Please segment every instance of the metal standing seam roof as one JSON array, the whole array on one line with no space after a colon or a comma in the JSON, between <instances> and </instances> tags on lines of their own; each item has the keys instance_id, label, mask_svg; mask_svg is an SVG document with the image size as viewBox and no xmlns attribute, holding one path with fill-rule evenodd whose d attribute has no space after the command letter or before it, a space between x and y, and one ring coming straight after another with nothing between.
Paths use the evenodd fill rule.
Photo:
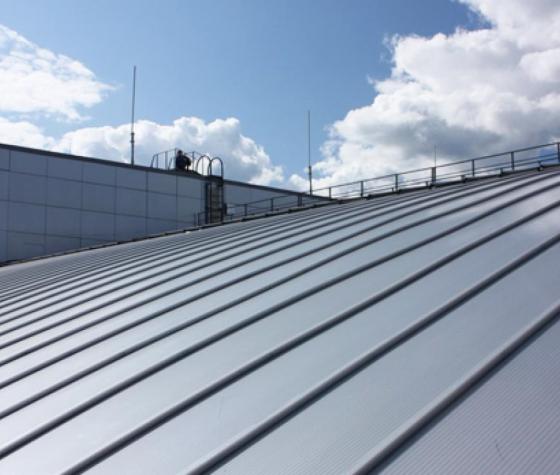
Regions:
<instances>
[{"instance_id":1,"label":"metal standing seam roof","mask_svg":"<svg viewBox=\"0 0 560 475\"><path fill-rule=\"evenodd\" d=\"M560 473L560 322L560 170L552 168L380 198L354 201L8 266L0 270L0 473L226 473L230 474L449 473Z\"/></svg>"}]
</instances>

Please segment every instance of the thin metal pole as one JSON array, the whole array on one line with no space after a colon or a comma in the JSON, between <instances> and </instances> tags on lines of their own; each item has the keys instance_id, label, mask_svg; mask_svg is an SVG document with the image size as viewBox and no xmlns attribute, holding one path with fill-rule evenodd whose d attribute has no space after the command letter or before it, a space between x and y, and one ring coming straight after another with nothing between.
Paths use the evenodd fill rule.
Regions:
<instances>
[{"instance_id":1,"label":"thin metal pole","mask_svg":"<svg viewBox=\"0 0 560 475\"><path fill-rule=\"evenodd\" d=\"M313 194L312 179L311 153L311 113L309 109L308 112L308 129L307 127L308 135L308 168L309 190L309 194L311 195Z\"/></svg>"},{"instance_id":2,"label":"thin metal pole","mask_svg":"<svg viewBox=\"0 0 560 475\"><path fill-rule=\"evenodd\" d=\"M131 124L131 137L130 141L131 147L131 165L134 165L134 154L135 140L134 136L135 136L134 132L135 110L135 96L136 74L136 65L133 68L133 78L132 97L132 101Z\"/></svg>"}]
</instances>

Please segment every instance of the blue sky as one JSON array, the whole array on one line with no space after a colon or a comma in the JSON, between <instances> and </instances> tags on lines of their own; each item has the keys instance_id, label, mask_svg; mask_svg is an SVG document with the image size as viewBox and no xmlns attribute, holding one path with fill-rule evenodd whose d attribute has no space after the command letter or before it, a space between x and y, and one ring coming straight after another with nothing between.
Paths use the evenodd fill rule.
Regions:
<instances>
[{"instance_id":1,"label":"blue sky","mask_svg":"<svg viewBox=\"0 0 560 475\"><path fill-rule=\"evenodd\" d=\"M466 0L470 5L446 0L347 0L283 0L279 1L227 0L140 1L0 0L0 23L40 47L75 59L91 71L99 82L113 86L97 103L80 111L88 119L77 122L56 114L18 114L8 110L2 115L11 121L26 120L40 127L43 134L57 138L74 129L125 124L129 120L131 67L138 65L137 118L168 125L180 117L196 117L206 122L233 117L239 121L241 133L260 146L274 165L282 168L282 179L286 184L291 174L301 173L306 161L306 109L312 109L312 154L315 162L325 162L317 168L326 178L333 175L332 160L345 163L339 143L335 152L324 150L329 140L327 131L335 121L344 121L349 112L367 108L379 93L368 80L383 81L390 80L395 51L388 48L386 42L396 34L405 39L419 38L432 48L434 35L441 34L450 41L459 26L476 33L490 27L494 19L484 0ZM403 54L405 68L401 77L415 75L417 67ZM501 145L491 129L488 138L483 134L483 142L487 147ZM455 138L450 141L461 153L475 152ZM427 73L436 76L450 67L442 62ZM424 147L432 149L436 137L417 147L420 156ZM389 152L384 164L390 167L392 158ZM375 129L370 137L388 132ZM441 117L430 117L431 122L439 124ZM147 155L153 151L148 147L139 152ZM375 172L377 168L366 167L362 172ZM414 40L402 45L414 49Z\"/></svg>"}]
</instances>

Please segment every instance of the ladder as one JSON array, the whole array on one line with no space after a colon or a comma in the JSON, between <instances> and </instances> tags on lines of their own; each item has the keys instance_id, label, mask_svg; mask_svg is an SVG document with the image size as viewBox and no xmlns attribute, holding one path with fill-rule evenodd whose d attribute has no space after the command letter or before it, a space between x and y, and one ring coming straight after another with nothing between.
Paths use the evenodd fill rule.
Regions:
<instances>
[{"instance_id":1,"label":"ladder","mask_svg":"<svg viewBox=\"0 0 560 475\"><path fill-rule=\"evenodd\" d=\"M205 191L206 197L205 201L206 205L205 210L205 219L207 224L222 222L224 215L224 195L223 178L216 176L210 176L205 186Z\"/></svg>"}]
</instances>

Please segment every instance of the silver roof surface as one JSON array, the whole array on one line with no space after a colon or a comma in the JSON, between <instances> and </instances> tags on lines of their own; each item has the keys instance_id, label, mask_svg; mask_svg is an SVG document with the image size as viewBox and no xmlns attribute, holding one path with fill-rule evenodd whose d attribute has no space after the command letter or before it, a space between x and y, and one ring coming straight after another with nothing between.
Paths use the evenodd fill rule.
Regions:
<instances>
[{"instance_id":1,"label":"silver roof surface","mask_svg":"<svg viewBox=\"0 0 560 475\"><path fill-rule=\"evenodd\" d=\"M550 168L433 189L332 205L13 265L0 269L0 473L200 473L248 474L433 473L560 473L560 465L560 249L560 170Z\"/></svg>"}]
</instances>

